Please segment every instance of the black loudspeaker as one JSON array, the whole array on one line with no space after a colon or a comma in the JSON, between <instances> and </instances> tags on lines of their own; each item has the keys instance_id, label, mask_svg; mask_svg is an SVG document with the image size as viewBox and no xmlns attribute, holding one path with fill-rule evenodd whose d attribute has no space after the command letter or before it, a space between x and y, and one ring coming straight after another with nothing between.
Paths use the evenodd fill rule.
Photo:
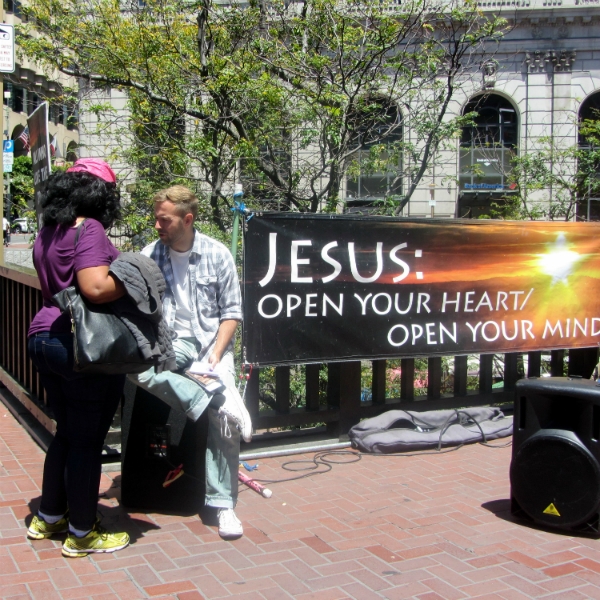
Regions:
<instances>
[{"instance_id":1,"label":"black loudspeaker","mask_svg":"<svg viewBox=\"0 0 600 600\"><path fill-rule=\"evenodd\" d=\"M514 516L528 519L545 526L595 534L599 534L600 493L600 389L594 381L564 377L525 379L517 382L516 389L512 459L510 469L511 495L511 511Z\"/></svg>"},{"instance_id":2,"label":"black loudspeaker","mask_svg":"<svg viewBox=\"0 0 600 600\"><path fill-rule=\"evenodd\" d=\"M195 424L187 418L183 412L172 409L160 399L127 380L125 384L122 426L122 441L121 502L124 506L157 512L192 514L198 513L204 504L205 490L205 458L208 427L207 410ZM168 485L164 485L169 475L174 480ZM183 464L182 473L176 470Z\"/></svg>"}]
</instances>

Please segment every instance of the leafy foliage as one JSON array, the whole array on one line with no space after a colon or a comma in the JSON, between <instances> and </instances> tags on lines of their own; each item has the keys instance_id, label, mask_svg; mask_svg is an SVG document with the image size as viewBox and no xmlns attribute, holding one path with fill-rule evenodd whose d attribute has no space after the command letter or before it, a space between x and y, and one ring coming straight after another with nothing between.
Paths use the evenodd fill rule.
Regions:
<instances>
[{"instance_id":1,"label":"leafy foliage","mask_svg":"<svg viewBox=\"0 0 600 600\"><path fill-rule=\"evenodd\" d=\"M363 169L379 171L404 155L398 178L404 182L404 194L394 198L391 209L398 215L429 168L437 150L456 136L463 117L451 118L447 109L457 89L476 71L488 51L486 43L498 40L505 25L503 19L482 17L475 0L409 0L400 4L386 0L309 0L302 2L253 0L225 5L206 0L148 0L143 3L108 0L37 0L26 8L28 20L21 29L20 43L27 56L84 82L90 92L105 87L126 92L130 117L124 124L110 106L93 105L100 123L114 139L122 134L130 143L119 144L128 162L136 168L141 189L175 181L185 182L200 192L203 214L225 232L230 226L232 182L242 180L251 206L303 211L336 210L346 174L364 144L372 148ZM390 153L376 147L405 126L412 136L401 136ZM387 107L400 104L401 119L386 121ZM132 232L139 230L137 219L147 208L129 214ZM144 200L134 193L133 202Z\"/></svg>"},{"instance_id":2,"label":"leafy foliage","mask_svg":"<svg viewBox=\"0 0 600 600\"><path fill-rule=\"evenodd\" d=\"M537 147L520 154L515 153L511 161L511 170L507 175L508 182L513 184L514 193L505 196L502 201L492 205L489 217L517 220L527 219L538 220L572 220L577 213L578 207L586 204L588 198L600 198L600 120L585 120L579 124L580 143L565 145L562 141L547 137L541 138Z\"/></svg>"},{"instance_id":3,"label":"leafy foliage","mask_svg":"<svg viewBox=\"0 0 600 600\"><path fill-rule=\"evenodd\" d=\"M27 214L34 197L34 191L32 165L32 161L30 156L19 156L14 159L13 168L10 177L12 198L13 210L20 216L34 216Z\"/></svg>"}]
</instances>

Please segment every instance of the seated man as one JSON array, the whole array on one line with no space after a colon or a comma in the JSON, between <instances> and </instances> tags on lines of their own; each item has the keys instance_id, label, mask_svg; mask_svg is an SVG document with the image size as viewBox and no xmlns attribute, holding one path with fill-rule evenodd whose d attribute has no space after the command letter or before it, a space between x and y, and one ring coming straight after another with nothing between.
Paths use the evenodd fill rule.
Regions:
<instances>
[{"instance_id":1,"label":"seated man","mask_svg":"<svg viewBox=\"0 0 600 600\"><path fill-rule=\"evenodd\" d=\"M239 435L235 432L238 427L245 441L250 441L252 432L250 417L236 388L233 353L234 335L242 316L240 288L234 261L229 250L221 243L195 230L194 223L197 215L198 201L194 194L183 186L174 186L157 193L154 198L155 224L160 239L143 249L141 253L154 259L164 275L167 286L163 302L164 317L168 325L176 331L177 337L173 342L178 370L185 371L195 361L207 362L226 386L224 391L210 394L196 382L182 374L171 372L155 373L153 368L141 374L129 376L139 385L172 406L183 410L189 419L196 420L209 407L209 428L206 459L206 505L218 509L219 533L224 539L243 535L243 528L233 509L237 499L239 456Z\"/></svg>"}]
</instances>

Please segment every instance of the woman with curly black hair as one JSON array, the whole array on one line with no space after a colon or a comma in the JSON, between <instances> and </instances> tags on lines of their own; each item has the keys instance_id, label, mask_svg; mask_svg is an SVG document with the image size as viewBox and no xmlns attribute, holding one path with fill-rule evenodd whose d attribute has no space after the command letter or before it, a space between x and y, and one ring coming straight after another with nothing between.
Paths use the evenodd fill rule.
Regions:
<instances>
[{"instance_id":1,"label":"woman with curly black hair","mask_svg":"<svg viewBox=\"0 0 600 600\"><path fill-rule=\"evenodd\" d=\"M85 158L79 160L65 172L51 175L42 203L43 226L34 243L33 258L41 285L43 305L32 321L28 336L28 351L38 371L56 420L56 433L45 458L40 508L29 526L27 534L30 539L44 539L60 533L69 532L61 550L65 557L80 557L95 552L111 552L126 547L130 541L127 533L109 533L100 525L96 516L101 472L101 455L103 443L117 408L125 380L125 375L87 375L73 371L73 340L69 315L61 312L53 302L53 295L74 284L90 302L99 304L113 301L125 295L124 286L109 273L109 267L119 253L104 232L120 214L120 197L114 173L108 164L100 159Z\"/></svg>"}]
</instances>

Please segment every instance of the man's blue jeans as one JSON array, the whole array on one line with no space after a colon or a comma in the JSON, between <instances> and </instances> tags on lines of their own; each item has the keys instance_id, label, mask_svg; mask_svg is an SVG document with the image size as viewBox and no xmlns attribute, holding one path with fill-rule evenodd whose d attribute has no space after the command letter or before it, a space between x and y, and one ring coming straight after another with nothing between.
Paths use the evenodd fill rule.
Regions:
<instances>
[{"instance_id":1,"label":"man's blue jeans","mask_svg":"<svg viewBox=\"0 0 600 600\"><path fill-rule=\"evenodd\" d=\"M69 510L69 520L74 528L85 531L91 529L95 524L101 473L101 455L103 444L121 397L125 380L125 375L87 375L73 372L73 339L71 333L59 333L43 332L31 336L28 341L29 354L38 371L56 422L56 434L48 449L44 466L40 511L46 515L59 516Z\"/></svg>"},{"instance_id":2,"label":"man's blue jeans","mask_svg":"<svg viewBox=\"0 0 600 600\"><path fill-rule=\"evenodd\" d=\"M171 407L184 412L191 420L196 421L207 408L209 424L206 457L206 505L221 508L234 508L237 501L240 438L237 427L229 427L230 435L223 435L220 419L215 408L210 406L211 396L207 395L201 387L183 375L175 372L165 371L157 374L152 368L140 374L127 376L135 383L159 398ZM195 338L177 338L173 342L178 372L187 369L198 356ZM221 359L221 379L228 388L235 388L235 374L233 354L229 351Z\"/></svg>"}]
</instances>

